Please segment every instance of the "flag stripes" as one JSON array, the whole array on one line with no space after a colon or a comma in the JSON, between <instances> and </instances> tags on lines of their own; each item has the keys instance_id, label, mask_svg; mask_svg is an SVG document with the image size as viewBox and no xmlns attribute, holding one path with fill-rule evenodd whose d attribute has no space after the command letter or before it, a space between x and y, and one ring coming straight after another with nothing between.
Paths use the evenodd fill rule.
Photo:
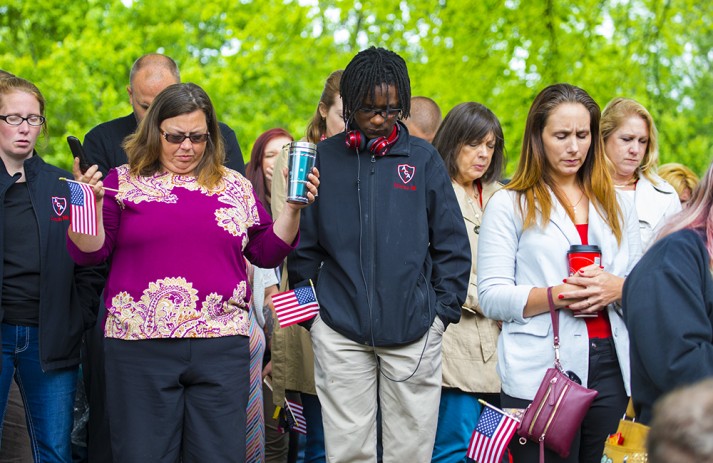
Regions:
<instances>
[{"instance_id":1,"label":"flag stripes","mask_svg":"<svg viewBox=\"0 0 713 463\"><path fill-rule=\"evenodd\" d=\"M477 463L500 463L503 454L518 426L519 422L513 418L500 412L490 406L485 406L482 411L475 430L473 432L466 456L473 461Z\"/></svg>"},{"instance_id":2,"label":"flag stripes","mask_svg":"<svg viewBox=\"0 0 713 463\"><path fill-rule=\"evenodd\" d=\"M97 235L97 229L96 225L97 219L95 200L94 193L90 185L76 182L67 182L70 190L71 218L71 229L77 233L95 236Z\"/></svg>"},{"instance_id":3,"label":"flag stripes","mask_svg":"<svg viewBox=\"0 0 713 463\"><path fill-rule=\"evenodd\" d=\"M281 328L283 328L315 317L319 311L319 306L312 286L307 286L277 294L272 297L273 304L277 318Z\"/></svg>"},{"instance_id":4,"label":"flag stripes","mask_svg":"<svg viewBox=\"0 0 713 463\"><path fill-rule=\"evenodd\" d=\"M302 434L307 434L307 428L306 421L304 417L302 405L296 402L287 399L285 400L286 408L286 412L290 414L293 418L294 422L292 429L293 430Z\"/></svg>"}]
</instances>

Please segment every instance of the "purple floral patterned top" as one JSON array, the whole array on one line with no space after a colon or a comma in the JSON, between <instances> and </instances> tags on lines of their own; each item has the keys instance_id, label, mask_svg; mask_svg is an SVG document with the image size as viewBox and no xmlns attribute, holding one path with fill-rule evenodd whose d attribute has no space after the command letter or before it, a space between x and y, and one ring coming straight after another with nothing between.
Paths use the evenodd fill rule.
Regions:
<instances>
[{"instance_id":1,"label":"purple floral patterned top","mask_svg":"<svg viewBox=\"0 0 713 463\"><path fill-rule=\"evenodd\" d=\"M96 252L83 253L68 239L68 249L75 262L81 265L97 264L112 257L105 293L107 316L104 331L106 337L128 340L167 338L206 338L248 334L250 290L247 278L245 258L261 267L277 267L298 242L287 244L274 234L270 216L256 197L250 182L237 172L228 170L220 186L210 190L198 185L195 178L162 173L149 177L130 177L127 164L109 172L104 185L118 190L116 202L107 197L115 193L108 191L103 206L103 218L106 237L103 247Z\"/></svg>"}]
</instances>

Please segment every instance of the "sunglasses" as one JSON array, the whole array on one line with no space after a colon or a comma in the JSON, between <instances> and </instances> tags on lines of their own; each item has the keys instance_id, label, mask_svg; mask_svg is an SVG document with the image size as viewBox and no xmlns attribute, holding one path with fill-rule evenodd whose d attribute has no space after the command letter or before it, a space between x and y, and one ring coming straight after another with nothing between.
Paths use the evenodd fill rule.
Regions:
<instances>
[{"instance_id":1,"label":"sunglasses","mask_svg":"<svg viewBox=\"0 0 713 463\"><path fill-rule=\"evenodd\" d=\"M165 132L162 132L162 135L168 143L175 144L182 144L185 139L189 139L192 144L196 144L205 143L209 138L210 133L183 135L185 134L173 134Z\"/></svg>"}]
</instances>

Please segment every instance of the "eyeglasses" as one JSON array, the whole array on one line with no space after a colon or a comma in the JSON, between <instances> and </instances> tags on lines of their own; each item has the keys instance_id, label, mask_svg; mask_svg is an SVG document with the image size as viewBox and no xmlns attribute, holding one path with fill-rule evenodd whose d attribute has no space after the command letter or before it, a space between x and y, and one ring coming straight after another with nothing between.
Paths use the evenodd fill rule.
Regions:
<instances>
[{"instance_id":1,"label":"eyeglasses","mask_svg":"<svg viewBox=\"0 0 713 463\"><path fill-rule=\"evenodd\" d=\"M40 126L44 124L46 119L42 116L38 115L31 115L27 117L23 117L18 115L0 115L0 119L4 120L8 124L12 126L17 126L21 125L25 120L31 126Z\"/></svg>"},{"instance_id":2,"label":"eyeglasses","mask_svg":"<svg viewBox=\"0 0 713 463\"><path fill-rule=\"evenodd\" d=\"M206 142L209 138L210 133L183 135L185 134L173 134L165 132L162 132L162 136L165 138L168 143L175 144L182 144L185 139L190 139L191 143L196 144L202 143Z\"/></svg>"},{"instance_id":3,"label":"eyeglasses","mask_svg":"<svg viewBox=\"0 0 713 463\"><path fill-rule=\"evenodd\" d=\"M362 114L372 118L377 115L381 116L384 119L392 119L400 115L402 108L380 108L368 107L364 107L357 110Z\"/></svg>"}]
</instances>

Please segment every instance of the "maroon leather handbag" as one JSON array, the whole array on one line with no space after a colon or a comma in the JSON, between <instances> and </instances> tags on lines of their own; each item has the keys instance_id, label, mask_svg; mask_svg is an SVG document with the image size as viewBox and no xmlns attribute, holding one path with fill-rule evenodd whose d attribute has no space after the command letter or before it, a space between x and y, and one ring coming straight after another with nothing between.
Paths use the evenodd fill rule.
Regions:
<instances>
[{"instance_id":1,"label":"maroon leather handbag","mask_svg":"<svg viewBox=\"0 0 713 463\"><path fill-rule=\"evenodd\" d=\"M518 430L518 435L540 444L540 462L544 463L544 446L565 458L569 455L572 441L598 392L582 386L571 379L564 371L561 365L559 355L559 318L555 309L551 287L547 289L550 314L552 319L555 355L554 366L546 371L544 378L532 402L525 411Z\"/></svg>"}]
</instances>

